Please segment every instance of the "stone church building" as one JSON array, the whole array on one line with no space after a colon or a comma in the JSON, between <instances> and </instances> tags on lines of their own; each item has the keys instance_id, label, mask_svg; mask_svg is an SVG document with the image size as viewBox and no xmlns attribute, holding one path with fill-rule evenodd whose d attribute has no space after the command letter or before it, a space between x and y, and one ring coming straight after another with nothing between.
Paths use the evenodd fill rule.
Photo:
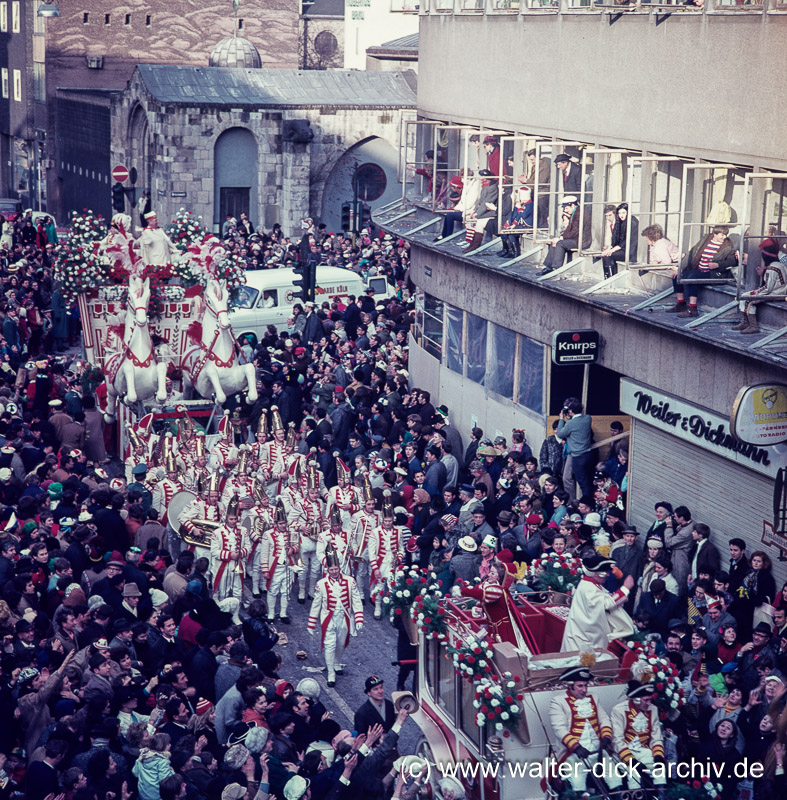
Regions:
<instances>
[{"instance_id":1,"label":"stone church building","mask_svg":"<svg viewBox=\"0 0 787 800\"><path fill-rule=\"evenodd\" d=\"M398 143L403 118L414 118L416 101L414 72L314 71L262 68L254 46L240 36L217 45L208 67L138 64L126 89L113 97L111 108L111 161L137 170L137 188L150 188L153 208L167 221L181 206L202 216L206 226L218 230L227 213L236 217L245 210L254 225L269 228L278 221L287 233L298 234L303 215L325 222L329 230L340 230L340 204L353 199L353 179L357 176L359 194L374 208L393 202L400 194Z\"/></svg>"}]
</instances>

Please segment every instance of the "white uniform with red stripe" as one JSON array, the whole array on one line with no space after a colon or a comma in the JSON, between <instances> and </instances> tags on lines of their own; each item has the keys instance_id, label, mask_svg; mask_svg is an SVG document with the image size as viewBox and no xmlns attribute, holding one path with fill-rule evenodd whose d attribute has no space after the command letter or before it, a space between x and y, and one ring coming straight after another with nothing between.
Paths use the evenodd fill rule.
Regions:
<instances>
[{"instance_id":1,"label":"white uniform with red stripe","mask_svg":"<svg viewBox=\"0 0 787 800\"><path fill-rule=\"evenodd\" d=\"M374 529L380 525L380 519L377 512L368 513L363 509L352 516L349 539L353 557L356 559L355 576L363 595L364 587L368 587L370 580L369 557L369 543Z\"/></svg>"},{"instance_id":2,"label":"white uniform with red stripe","mask_svg":"<svg viewBox=\"0 0 787 800\"><path fill-rule=\"evenodd\" d=\"M198 498L187 505L180 514L177 521L183 526L186 531L192 532L199 531L200 534L204 533L195 527L193 520L198 519L203 519L214 522L220 522L223 516L223 507L219 504L212 504L205 500ZM195 558L206 557L210 558L210 547L205 547L192 545L188 545L187 549L194 552Z\"/></svg>"},{"instance_id":3,"label":"white uniform with red stripe","mask_svg":"<svg viewBox=\"0 0 787 800\"><path fill-rule=\"evenodd\" d=\"M166 520L166 515L167 509L172 498L177 492L181 491L186 487L178 480L172 480L169 478L164 478L155 485L152 496L152 506L157 510L160 520Z\"/></svg>"},{"instance_id":4,"label":"white uniform with red stripe","mask_svg":"<svg viewBox=\"0 0 787 800\"><path fill-rule=\"evenodd\" d=\"M238 455L238 448L227 439L222 439L215 444L211 451L209 459L209 463L211 470L215 470L220 467L229 470L228 461L237 459Z\"/></svg>"},{"instance_id":5,"label":"white uniform with red stripe","mask_svg":"<svg viewBox=\"0 0 787 800\"><path fill-rule=\"evenodd\" d=\"M360 593L354 579L349 576L341 575L335 579L328 577L323 578L316 584L314 601L311 606L307 628L310 632L314 631L319 622L321 633L321 645L325 653L328 681L335 680L336 659L348 645L350 636L356 636L363 624L363 612Z\"/></svg>"},{"instance_id":6,"label":"white uniform with red stripe","mask_svg":"<svg viewBox=\"0 0 787 800\"><path fill-rule=\"evenodd\" d=\"M284 442L280 444L274 440L270 442L266 442L260 452L263 454L263 463L267 465L266 475L268 475L267 480L271 482L265 488L272 500L276 497L279 487L279 482L286 473L286 464L285 447Z\"/></svg>"},{"instance_id":7,"label":"white uniform with red stripe","mask_svg":"<svg viewBox=\"0 0 787 800\"><path fill-rule=\"evenodd\" d=\"M276 599L280 598L281 616L286 616L290 589L291 575L290 557L288 553L288 547L290 543L290 534L289 530L282 531L275 525L264 533L259 545L261 574L266 584L267 591L268 617L272 620L275 616Z\"/></svg>"},{"instance_id":8,"label":"white uniform with red stripe","mask_svg":"<svg viewBox=\"0 0 787 800\"><path fill-rule=\"evenodd\" d=\"M259 594L261 581L261 542L266 535L265 531L273 526L273 510L271 506L264 507L258 504L249 511L249 532L250 550L247 562L252 581L252 590L254 594ZM262 520L262 530L261 530L256 520Z\"/></svg>"},{"instance_id":9,"label":"white uniform with red stripe","mask_svg":"<svg viewBox=\"0 0 787 800\"><path fill-rule=\"evenodd\" d=\"M325 550L329 541L336 551L343 574L351 575L352 564L352 560L348 551L348 534L346 530L342 529L335 534L329 527L321 532L317 542L316 555L320 563L323 574L326 574L325 559Z\"/></svg>"},{"instance_id":10,"label":"white uniform with red stripe","mask_svg":"<svg viewBox=\"0 0 787 800\"><path fill-rule=\"evenodd\" d=\"M227 478L225 482L222 494L221 501L226 505L234 494L238 495L240 499L251 498L251 484L248 477L239 478L236 474Z\"/></svg>"},{"instance_id":11,"label":"white uniform with red stripe","mask_svg":"<svg viewBox=\"0 0 787 800\"><path fill-rule=\"evenodd\" d=\"M371 575L371 584L370 591L372 599L381 601L385 586L392 581L396 566L403 559L402 539L400 527L394 526L387 528L382 525L373 530L369 543L369 559ZM374 576L379 570L379 577Z\"/></svg>"},{"instance_id":12,"label":"white uniform with red stripe","mask_svg":"<svg viewBox=\"0 0 787 800\"><path fill-rule=\"evenodd\" d=\"M352 519L352 516L360 510L361 506L361 502L356 488L352 486L346 486L342 488L335 486L328 491L328 510L334 505L338 506L341 512L343 527L349 527Z\"/></svg>"},{"instance_id":13,"label":"white uniform with red stripe","mask_svg":"<svg viewBox=\"0 0 787 800\"><path fill-rule=\"evenodd\" d=\"M298 523L304 532L301 536L301 545L300 554L304 569L303 573L299 576L299 598L304 599L322 575L321 562L317 554L317 541L311 538L305 531L311 531L311 526L317 521L322 529L325 518L325 504L319 497L315 500L307 496L301 500L300 513L298 519Z\"/></svg>"},{"instance_id":14,"label":"white uniform with red stripe","mask_svg":"<svg viewBox=\"0 0 787 800\"><path fill-rule=\"evenodd\" d=\"M214 532L210 549L212 583L214 599L218 602L233 597L240 600L242 596L245 569L244 565L250 549L248 537L244 529L237 525L231 528L225 524Z\"/></svg>"}]
</instances>

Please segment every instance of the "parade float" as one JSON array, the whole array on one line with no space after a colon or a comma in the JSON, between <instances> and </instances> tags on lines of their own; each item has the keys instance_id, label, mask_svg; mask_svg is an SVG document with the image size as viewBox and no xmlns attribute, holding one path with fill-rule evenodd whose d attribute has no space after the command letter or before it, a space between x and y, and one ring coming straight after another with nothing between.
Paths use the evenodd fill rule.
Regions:
<instances>
[{"instance_id":1,"label":"parade float","mask_svg":"<svg viewBox=\"0 0 787 800\"><path fill-rule=\"evenodd\" d=\"M253 365L238 362L238 349L229 320L229 305L245 281L243 261L203 226L201 219L182 208L167 228L145 228L137 239L133 234L131 217L116 213L110 224L88 210L72 215L66 239L60 249L55 267L55 278L68 307L78 306L88 369L101 370L106 387L105 420L112 423L119 415L122 423L156 408L159 416L173 416L174 407L167 411L168 398L177 396L208 428L216 410L232 395L240 402L254 403L257 393ZM172 392L167 392L167 378L172 382Z\"/></svg>"}]
</instances>

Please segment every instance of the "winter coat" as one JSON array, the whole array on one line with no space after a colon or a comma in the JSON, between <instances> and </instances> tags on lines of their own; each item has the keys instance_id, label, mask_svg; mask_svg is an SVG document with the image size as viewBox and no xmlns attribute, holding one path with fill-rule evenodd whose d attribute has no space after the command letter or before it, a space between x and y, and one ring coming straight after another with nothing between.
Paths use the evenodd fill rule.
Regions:
<instances>
[{"instance_id":1,"label":"winter coat","mask_svg":"<svg viewBox=\"0 0 787 800\"><path fill-rule=\"evenodd\" d=\"M131 771L138 781L138 793L140 800L160 800L159 784L165 779L174 774L169 758L169 754L151 750L143 747Z\"/></svg>"}]
</instances>

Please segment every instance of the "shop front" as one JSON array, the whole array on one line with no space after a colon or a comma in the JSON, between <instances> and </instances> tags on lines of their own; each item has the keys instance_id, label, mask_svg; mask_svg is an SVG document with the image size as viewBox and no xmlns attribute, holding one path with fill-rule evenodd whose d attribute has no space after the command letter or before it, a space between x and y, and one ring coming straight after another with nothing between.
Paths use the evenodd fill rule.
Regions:
<instances>
[{"instance_id":1,"label":"shop front","mask_svg":"<svg viewBox=\"0 0 787 800\"><path fill-rule=\"evenodd\" d=\"M660 501L670 501L673 506L684 505L689 508L695 521L708 524L712 531L711 539L719 549L724 566L728 558L728 539L735 535L747 541L747 553L761 548L772 557L777 586L787 580L787 563L779 563L778 558L787 552L787 541L775 533L773 525L773 500L775 476L785 457L773 448L743 443L731 433L729 419L666 393L624 378L620 384L620 408L632 418L628 495L630 521L641 531L646 531L655 519L654 504Z\"/></svg>"}]
</instances>

